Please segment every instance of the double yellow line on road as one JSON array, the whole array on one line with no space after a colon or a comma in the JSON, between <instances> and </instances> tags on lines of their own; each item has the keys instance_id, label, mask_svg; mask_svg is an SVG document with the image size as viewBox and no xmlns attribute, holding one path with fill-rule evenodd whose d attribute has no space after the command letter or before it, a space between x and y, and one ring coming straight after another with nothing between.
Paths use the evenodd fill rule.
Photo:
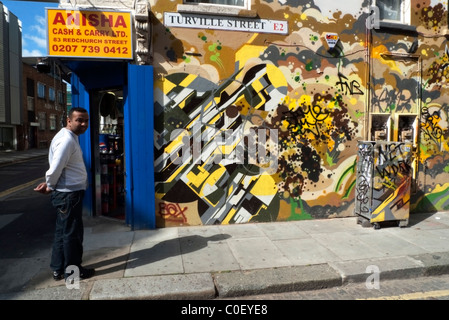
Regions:
<instances>
[{"instance_id":1,"label":"double yellow line on road","mask_svg":"<svg viewBox=\"0 0 449 320\"><path fill-rule=\"evenodd\" d=\"M27 183L22 184L9 189L2 192L0 192L0 199L4 197L8 196L11 194L26 188L28 188L32 186L38 186L36 185L45 180L43 178L39 178L39 179L34 180Z\"/></svg>"},{"instance_id":2,"label":"double yellow line on road","mask_svg":"<svg viewBox=\"0 0 449 320\"><path fill-rule=\"evenodd\" d=\"M362 299L357 299L360 300L418 300L432 298L436 298L440 297L449 296L449 290L434 290L436 291L419 292L404 294L393 296L388 296L372 298Z\"/></svg>"}]
</instances>

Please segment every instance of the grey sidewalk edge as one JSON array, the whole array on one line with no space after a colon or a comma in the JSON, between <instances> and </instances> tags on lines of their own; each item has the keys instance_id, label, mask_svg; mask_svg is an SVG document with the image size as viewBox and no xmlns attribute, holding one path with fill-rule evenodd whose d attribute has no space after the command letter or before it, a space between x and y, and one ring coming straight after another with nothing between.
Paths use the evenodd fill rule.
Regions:
<instances>
[{"instance_id":1,"label":"grey sidewalk edge","mask_svg":"<svg viewBox=\"0 0 449 320\"><path fill-rule=\"evenodd\" d=\"M112 280L99 280L95 282L89 296L91 300L102 299L110 299L114 300L125 299L194 299L208 300L218 298L227 298L298 291L317 290L345 285L350 282L366 282L375 272L379 271L379 280L407 279L411 278L449 274L449 253L442 252L399 257L360 260L334 263L327 263L311 265L249 270L245 271L240 270L236 271L208 273L134 277Z\"/></svg>"},{"instance_id":2,"label":"grey sidewalk edge","mask_svg":"<svg viewBox=\"0 0 449 320\"><path fill-rule=\"evenodd\" d=\"M265 269L260 269L245 271L234 271L222 273L214 273L213 275L217 291L218 297L222 298L271 293L277 293L327 288L342 285L341 276L327 264L318 264L316 265L311 265Z\"/></svg>"},{"instance_id":3,"label":"grey sidewalk edge","mask_svg":"<svg viewBox=\"0 0 449 320\"><path fill-rule=\"evenodd\" d=\"M429 253L409 256L326 263L311 265L238 271L147 276L129 277L114 279L104 279L81 281L79 289L68 289L64 285L42 289L0 294L0 300L211 300L219 298L227 298L298 291L318 290L346 285L351 282L366 282L374 273L378 272L379 280L407 279L421 277L449 274L449 252Z\"/></svg>"},{"instance_id":4,"label":"grey sidewalk edge","mask_svg":"<svg viewBox=\"0 0 449 320\"><path fill-rule=\"evenodd\" d=\"M423 276L436 276L445 274L449 274L449 252L441 252L439 253L429 253L411 256L411 258L421 262L423 265Z\"/></svg>"},{"instance_id":5,"label":"grey sidewalk edge","mask_svg":"<svg viewBox=\"0 0 449 320\"><path fill-rule=\"evenodd\" d=\"M107 279L95 281L89 296L89 300L139 300L146 299L157 300L162 299L166 300L177 299L181 300L186 299L196 300L201 299L205 300L215 298L215 289L211 274L207 273L199 273L197 274L183 274L156 276L134 277L115 279Z\"/></svg>"},{"instance_id":6,"label":"grey sidewalk edge","mask_svg":"<svg viewBox=\"0 0 449 320\"><path fill-rule=\"evenodd\" d=\"M358 260L352 261L329 262L329 265L337 271L341 275L343 284L353 282L366 282L377 273L379 280L386 279L390 280L395 279L408 279L416 277L435 276L445 274L449 274L449 252L442 252L440 253L430 253L408 256Z\"/></svg>"},{"instance_id":7,"label":"grey sidewalk edge","mask_svg":"<svg viewBox=\"0 0 449 320\"><path fill-rule=\"evenodd\" d=\"M90 285L87 283L81 283L79 289L67 289L64 285L60 286L46 288L33 290L5 293L0 294L0 300L87 300L86 295L88 294Z\"/></svg>"}]
</instances>

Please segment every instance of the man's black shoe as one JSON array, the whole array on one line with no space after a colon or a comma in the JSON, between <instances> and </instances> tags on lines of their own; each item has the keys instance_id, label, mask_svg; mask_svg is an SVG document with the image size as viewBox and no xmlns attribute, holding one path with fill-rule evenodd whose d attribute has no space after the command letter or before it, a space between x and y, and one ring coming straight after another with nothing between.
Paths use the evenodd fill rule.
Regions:
<instances>
[{"instance_id":1,"label":"man's black shoe","mask_svg":"<svg viewBox=\"0 0 449 320\"><path fill-rule=\"evenodd\" d=\"M53 274L53 278L56 282L57 281L64 279L64 274L56 271L54 271Z\"/></svg>"},{"instance_id":2,"label":"man's black shoe","mask_svg":"<svg viewBox=\"0 0 449 320\"><path fill-rule=\"evenodd\" d=\"M80 278L83 279L87 279L92 277L95 273L95 269L91 269L83 268L80 270Z\"/></svg>"}]
</instances>

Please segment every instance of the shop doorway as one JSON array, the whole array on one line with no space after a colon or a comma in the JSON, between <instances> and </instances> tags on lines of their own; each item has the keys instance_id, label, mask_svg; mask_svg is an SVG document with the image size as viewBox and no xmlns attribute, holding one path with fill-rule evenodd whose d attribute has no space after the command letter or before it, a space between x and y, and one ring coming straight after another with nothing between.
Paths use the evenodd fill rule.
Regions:
<instances>
[{"instance_id":1,"label":"shop doorway","mask_svg":"<svg viewBox=\"0 0 449 320\"><path fill-rule=\"evenodd\" d=\"M122 88L107 88L109 89L93 90L90 93L91 119L92 149L93 189L94 206L96 214L122 220L125 220L125 185L126 181L125 176L125 162L123 92Z\"/></svg>"},{"instance_id":2,"label":"shop doorway","mask_svg":"<svg viewBox=\"0 0 449 320\"><path fill-rule=\"evenodd\" d=\"M120 164L125 170L121 176L125 178L120 190L125 190L125 206L117 201L117 207L112 211L108 204L108 211L103 214L112 217L125 218L125 223L135 230L155 228L154 168L153 164L154 154L154 107L153 83L154 71L153 66L127 64L120 62L104 62L72 61L66 63L73 72L71 76L72 96L72 105L86 106L90 116L90 125L86 134L80 136L80 144L83 151L83 158L88 169L89 187L83 202L83 213L89 216L98 216L102 214L102 198L101 177L100 144L101 123L100 102L104 93L111 92L115 94L118 102L117 130L121 135L122 141L117 146L122 145L123 153L123 159ZM123 118L121 112L123 104Z\"/></svg>"}]
</instances>

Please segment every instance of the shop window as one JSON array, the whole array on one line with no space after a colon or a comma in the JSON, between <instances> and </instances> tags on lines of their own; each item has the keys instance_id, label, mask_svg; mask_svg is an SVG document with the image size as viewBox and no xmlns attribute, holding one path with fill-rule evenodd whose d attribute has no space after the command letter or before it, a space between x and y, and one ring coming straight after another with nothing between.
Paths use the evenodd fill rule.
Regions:
<instances>
[{"instance_id":1,"label":"shop window","mask_svg":"<svg viewBox=\"0 0 449 320\"><path fill-rule=\"evenodd\" d=\"M410 24L410 0L375 0L374 4L379 10L379 18L381 22L405 24L408 25Z\"/></svg>"},{"instance_id":2,"label":"shop window","mask_svg":"<svg viewBox=\"0 0 449 320\"><path fill-rule=\"evenodd\" d=\"M44 83L38 82L37 85L38 97L41 98L45 98L45 87L46 87Z\"/></svg>"}]
</instances>

